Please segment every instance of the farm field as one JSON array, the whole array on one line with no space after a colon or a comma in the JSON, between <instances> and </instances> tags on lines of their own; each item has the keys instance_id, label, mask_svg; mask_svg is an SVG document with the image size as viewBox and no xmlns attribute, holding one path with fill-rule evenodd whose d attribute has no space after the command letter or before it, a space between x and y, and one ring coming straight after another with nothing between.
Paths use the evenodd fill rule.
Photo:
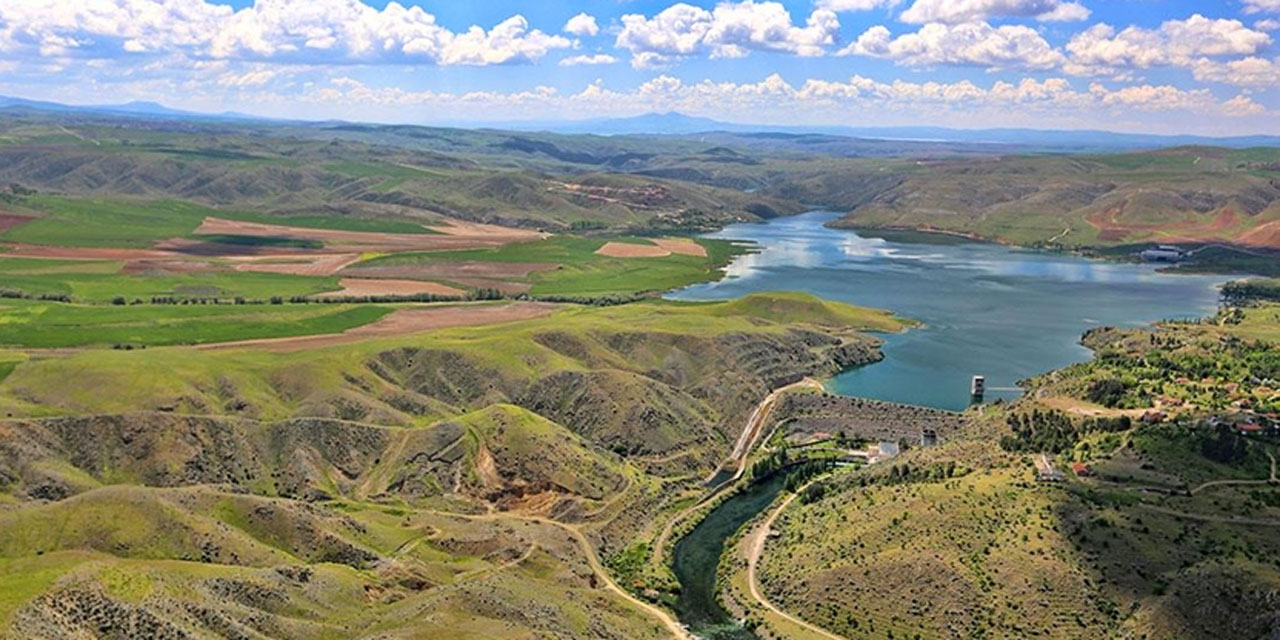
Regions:
<instances>
[{"instance_id":1,"label":"farm field","mask_svg":"<svg viewBox=\"0 0 1280 640\"><path fill-rule=\"evenodd\" d=\"M376 321L392 311L390 307L366 305L161 305L111 306L66 304L54 302L9 299L0 301L0 348L17 347L38 349L94 346L139 347L226 342L238 340L276 338L314 334L337 333Z\"/></svg>"}]
</instances>

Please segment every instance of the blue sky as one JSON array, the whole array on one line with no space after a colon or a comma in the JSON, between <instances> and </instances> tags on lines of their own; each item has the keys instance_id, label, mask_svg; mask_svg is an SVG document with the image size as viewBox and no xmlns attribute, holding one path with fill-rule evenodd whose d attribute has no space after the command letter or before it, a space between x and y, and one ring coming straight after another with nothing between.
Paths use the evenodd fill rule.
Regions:
<instances>
[{"instance_id":1,"label":"blue sky","mask_svg":"<svg viewBox=\"0 0 1280 640\"><path fill-rule=\"evenodd\" d=\"M1280 133L1280 0L814 0L691 2L624 0L510 2L445 0L397 3L374 0L0 0L0 93L83 104L147 100L203 111L233 110L273 116L425 123L466 123L618 117L668 109L735 122L869 125L938 124L960 127L1025 126L1214 134Z\"/></svg>"}]
</instances>

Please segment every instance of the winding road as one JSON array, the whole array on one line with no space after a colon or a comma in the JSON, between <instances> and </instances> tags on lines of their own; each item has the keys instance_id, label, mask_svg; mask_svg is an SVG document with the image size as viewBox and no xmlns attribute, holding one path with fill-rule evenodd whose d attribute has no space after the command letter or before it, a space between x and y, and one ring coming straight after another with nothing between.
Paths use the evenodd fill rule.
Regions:
<instances>
[{"instance_id":1,"label":"winding road","mask_svg":"<svg viewBox=\"0 0 1280 640\"><path fill-rule=\"evenodd\" d=\"M773 604L760 590L757 575L757 566L762 555L770 532L778 516L812 483L812 481L787 497L771 511L765 520L757 525L748 535L746 539L748 571L747 580L751 597L774 614L823 638L830 640L845 640L843 636L836 635L790 614Z\"/></svg>"},{"instance_id":2,"label":"winding road","mask_svg":"<svg viewBox=\"0 0 1280 640\"><path fill-rule=\"evenodd\" d=\"M507 520L523 520L557 527L569 533L579 545L589 566L606 588L636 607L642 610L666 627L673 637L679 640L697 640L669 613L665 610L638 599L616 583L599 560L594 547L583 533L574 526L548 518L507 513L467 514L440 511L429 511L435 515L478 521Z\"/></svg>"}]
</instances>

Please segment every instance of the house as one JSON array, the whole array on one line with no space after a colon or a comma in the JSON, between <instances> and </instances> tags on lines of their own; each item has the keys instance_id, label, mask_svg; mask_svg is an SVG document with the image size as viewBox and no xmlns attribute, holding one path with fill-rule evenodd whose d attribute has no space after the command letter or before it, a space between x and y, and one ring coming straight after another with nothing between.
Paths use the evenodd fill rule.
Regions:
<instances>
[{"instance_id":1,"label":"house","mask_svg":"<svg viewBox=\"0 0 1280 640\"><path fill-rule=\"evenodd\" d=\"M1178 247L1169 245L1160 245L1140 252L1140 256L1144 261L1153 262L1177 262L1185 258L1186 254Z\"/></svg>"},{"instance_id":2,"label":"house","mask_svg":"<svg viewBox=\"0 0 1280 640\"><path fill-rule=\"evenodd\" d=\"M1259 433L1263 431L1263 426L1249 422L1236 424L1237 431L1242 435Z\"/></svg>"},{"instance_id":3,"label":"house","mask_svg":"<svg viewBox=\"0 0 1280 640\"><path fill-rule=\"evenodd\" d=\"M1162 422L1167 418L1167 414L1165 412L1157 410L1147 410L1141 417L1141 421L1148 424L1154 424Z\"/></svg>"},{"instance_id":4,"label":"house","mask_svg":"<svg viewBox=\"0 0 1280 640\"><path fill-rule=\"evenodd\" d=\"M870 449L868 460L871 463L881 462L897 456L901 452L899 444L895 442L882 441L877 445L873 445Z\"/></svg>"},{"instance_id":5,"label":"house","mask_svg":"<svg viewBox=\"0 0 1280 640\"><path fill-rule=\"evenodd\" d=\"M1094 475L1093 470L1087 465L1080 462L1076 462L1071 465L1072 472L1078 477L1090 477Z\"/></svg>"}]
</instances>

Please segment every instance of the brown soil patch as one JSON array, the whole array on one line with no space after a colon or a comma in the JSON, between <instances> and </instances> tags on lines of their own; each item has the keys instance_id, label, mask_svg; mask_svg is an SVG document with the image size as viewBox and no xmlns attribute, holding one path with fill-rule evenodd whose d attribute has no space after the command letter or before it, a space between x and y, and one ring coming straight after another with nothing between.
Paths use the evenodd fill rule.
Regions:
<instances>
[{"instance_id":1,"label":"brown soil patch","mask_svg":"<svg viewBox=\"0 0 1280 640\"><path fill-rule=\"evenodd\" d=\"M652 244L648 245L632 244L617 242L608 242L597 250L596 254L609 257L628 258L642 258L665 257L671 255L671 250Z\"/></svg>"},{"instance_id":2,"label":"brown soil patch","mask_svg":"<svg viewBox=\"0 0 1280 640\"><path fill-rule=\"evenodd\" d=\"M177 260L184 257L171 251L148 249L128 249L50 246L21 244L9 244L10 250L4 254L10 257L40 258L69 260L97 260L120 261L159 259Z\"/></svg>"},{"instance_id":3,"label":"brown soil patch","mask_svg":"<svg viewBox=\"0 0 1280 640\"><path fill-rule=\"evenodd\" d=\"M532 287L532 283L482 278L478 277L455 277L448 280L457 284L476 289L493 289L508 294L528 293Z\"/></svg>"},{"instance_id":4,"label":"brown soil patch","mask_svg":"<svg viewBox=\"0 0 1280 640\"><path fill-rule=\"evenodd\" d=\"M458 280L464 278L485 278L489 279L526 278L530 273L555 269L558 265L550 263L531 263L466 261L437 264L353 267L345 270L344 275L375 277L390 277Z\"/></svg>"},{"instance_id":5,"label":"brown soil patch","mask_svg":"<svg viewBox=\"0 0 1280 640\"><path fill-rule=\"evenodd\" d=\"M0 233L2 233L34 219L34 216L26 216L15 214L0 212Z\"/></svg>"},{"instance_id":6,"label":"brown soil patch","mask_svg":"<svg viewBox=\"0 0 1280 640\"><path fill-rule=\"evenodd\" d=\"M1280 248L1280 222L1275 221L1262 224L1242 234L1237 238L1237 242L1244 245L1256 247Z\"/></svg>"},{"instance_id":7,"label":"brown soil patch","mask_svg":"<svg viewBox=\"0 0 1280 640\"><path fill-rule=\"evenodd\" d=\"M674 254L685 255L700 257L707 257L707 252L705 247L687 238L662 238L650 240L656 245Z\"/></svg>"},{"instance_id":8,"label":"brown soil patch","mask_svg":"<svg viewBox=\"0 0 1280 640\"><path fill-rule=\"evenodd\" d=\"M466 295L465 291L437 283L411 280L347 278L342 278L339 283L342 289L338 291L319 294L311 297L320 298L349 297L358 297L388 295L406 295L429 294L447 296L459 296Z\"/></svg>"},{"instance_id":9,"label":"brown soil patch","mask_svg":"<svg viewBox=\"0 0 1280 640\"><path fill-rule=\"evenodd\" d=\"M163 260L137 260L127 262L120 273L133 275L140 274L176 274L211 273L221 270L212 263L201 261Z\"/></svg>"},{"instance_id":10,"label":"brown soil patch","mask_svg":"<svg viewBox=\"0 0 1280 640\"><path fill-rule=\"evenodd\" d=\"M348 251L389 251L465 249L498 246L512 242L529 241L544 238L546 234L534 231L448 220L439 228L440 234L405 234L318 229L228 220L209 216L194 233L208 235L235 235L261 237L281 237L316 240L332 246L339 246Z\"/></svg>"},{"instance_id":11,"label":"brown soil patch","mask_svg":"<svg viewBox=\"0 0 1280 640\"><path fill-rule=\"evenodd\" d=\"M203 345L195 347L204 350L213 350L249 347L278 352L289 352L352 343L371 338L406 335L457 327L489 325L533 319L550 315L559 305L534 302L519 302L499 305L485 304L466 304L409 308L397 310L375 322L337 334L249 340Z\"/></svg>"},{"instance_id":12,"label":"brown soil patch","mask_svg":"<svg viewBox=\"0 0 1280 640\"><path fill-rule=\"evenodd\" d=\"M317 276L325 276L332 275L360 259L360 254L347 253L345 254L301 254L272 256L264 259L258 258L243 261L235 266L236 271Z\"/></svg>"}]
</instances>

